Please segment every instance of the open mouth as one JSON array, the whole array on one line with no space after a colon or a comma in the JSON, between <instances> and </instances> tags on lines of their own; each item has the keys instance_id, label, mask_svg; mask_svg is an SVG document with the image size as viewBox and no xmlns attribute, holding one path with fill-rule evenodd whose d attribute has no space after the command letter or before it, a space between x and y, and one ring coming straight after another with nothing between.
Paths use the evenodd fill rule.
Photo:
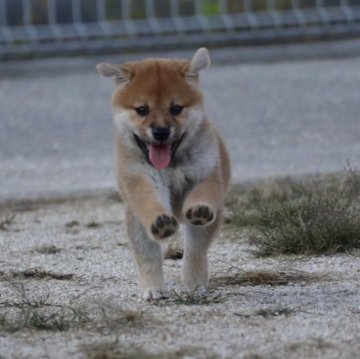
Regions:
<instances>
[{"instance_id":1,"label":"open mouth","mask_svg":"<svg viewBox=\"0 0 360 359\"><path fill-rule=\"evenodd\" d=\"M185 134L185 132L179 139L170 144L160 144L148 143L141 140L135 133L134 136L137 144L144 154L146 158L151 165L157 169L161 169L165 168L169 166L174 163L175 154Z\"/></svg>"}]
</instances>

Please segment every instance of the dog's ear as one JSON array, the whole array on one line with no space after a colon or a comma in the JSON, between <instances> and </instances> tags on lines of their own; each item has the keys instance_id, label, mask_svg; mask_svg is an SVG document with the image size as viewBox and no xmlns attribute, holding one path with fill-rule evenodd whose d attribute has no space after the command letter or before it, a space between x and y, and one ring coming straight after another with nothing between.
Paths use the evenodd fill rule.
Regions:
<instances>
[{"instance_id":1,"label":"dog's ear","mask_svg":"<svg viewBox=\"0 0 360 359\"><path fill-rule=\"evenodd\" d=\"M207 49L203 47L198 49L193 56L190 63L190 70L196 74L200 71L207 68L211 63L210 57L209 53Z\"/></svg>"},{"instance_id":2,"label":"dog's ear","mask_svg":"<svg viewBox=\"0 0 360 359\"><path fill-rule=\"evenodd\" d=\"M132 75L131 71L124 65L120 65L107 63L99 63L96 67L97 72L103 77L113 77L117 83L125 84L126 83L131 79Z\"/></svg>"},{"instance_id":3,"label":"dog's ear","mask_svg":"<svg viewBox=\"0 0 360 359\"><path fill-rule=\"evenodd\" d=\"M209 66L211 62L209 53L207 49L205 48L199 48L195 53L192 58L190 62L188 70L187 77L197 77L199 72L204 69L205 69Z\"/></svg>"}]
</instances>

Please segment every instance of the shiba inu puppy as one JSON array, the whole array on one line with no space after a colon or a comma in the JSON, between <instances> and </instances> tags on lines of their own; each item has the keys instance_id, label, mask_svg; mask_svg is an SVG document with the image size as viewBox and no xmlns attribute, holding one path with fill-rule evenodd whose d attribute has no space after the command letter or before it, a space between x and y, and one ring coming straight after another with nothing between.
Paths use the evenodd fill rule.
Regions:
<instances>
[{"instance_id":1,"label":"shiba inu puppy","mask_svg":"<svg viewBox=\"0 0 360 359\"><path fill-rule=\"evenodd\" d=\"M221 224L224 199L230 176L230 163L228 154L223 141L207 117L204 111L202 94L199 84L199 72L210 65L210 58L206 48L199 48L190 61L173 59L149 59L117 65L105 63L97 64L97 70L103 77L114 77L116 86L112 98L115 132L117 175L120 192L127 205L126 224L131 246L140 274L140 282L144 299L148 300L166 297L166 293L162 265L163 257L160 242L177 232L180 223L184 224L184 252L182 278L184 285L191 290L206 287L208 279L207 251Z\"/></svg>"}]
</instances>

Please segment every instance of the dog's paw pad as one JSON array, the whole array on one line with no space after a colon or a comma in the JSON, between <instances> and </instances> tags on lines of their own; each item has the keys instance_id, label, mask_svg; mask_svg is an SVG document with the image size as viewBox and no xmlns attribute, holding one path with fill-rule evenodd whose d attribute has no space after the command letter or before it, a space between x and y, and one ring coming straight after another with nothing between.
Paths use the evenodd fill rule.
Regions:
<instances>
[{"instance_id":1,"label":"dog's paw pad","mask_svg":"<svg viewBox=\"0 0 360 359\"><path fill-rule=\"evenodd\" d=\"M152 224L151 227L151 232L153 236L157 239L162 239L170 236L174 234L178 227L178 223L176 219L172 216L171 216L164 214L163 215L159 215Z\"/></svg>"},{"instance_id":2,"label":"dog's paw pad","mask_svg":"<svg viewBox=\"0 0 360 359\"><path fill-rule=\"evenodd\" d=\"M214 212L208 205L204 204L200 204L194 206L187 210L186 215L185 215L187 219L191 224L201 226L206 225L210 223L214 220L215 216Z\"/></svg>"}]
</instances>

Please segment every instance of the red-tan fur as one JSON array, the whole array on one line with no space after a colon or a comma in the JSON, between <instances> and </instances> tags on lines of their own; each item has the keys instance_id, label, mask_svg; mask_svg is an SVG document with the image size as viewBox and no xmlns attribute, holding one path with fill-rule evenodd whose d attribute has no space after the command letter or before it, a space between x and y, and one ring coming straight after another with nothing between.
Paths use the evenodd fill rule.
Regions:
<instances>
[{"instance_id":1,"label":"red-tan fur","mask_svg":"<svg viewBox=\"0 0 360 359\"><path fill-rule=\"evenodd\" d=\"M197 51L191 61L181 60L150 59L121 65L99 64L96 68L101 75L114 77L116 84L112 99L114 118L117 161L117 175L120 192L128 207L126 222L132 250L140 272L140 281L144 299L149 300L164 297L166 292L162 268L162 252L160 244L161 240L172 235L178 228L178 223L183 223L185 228L184 255L182 277L184 285L191 290L205 288L207 284L207 251L220 226L225 194L230 176L230 161L224 142L204 113L202 93L198 81L198 72L208 66L210 61L207 50L203 48ZM181 139L172 165L162 169L158 169L152 166L134 139L134 134L145 141L152 141L151 129L158 126L170 128L173 141ZM149 114L141 117L135 109L145 104L149 107ZM183 108L179 115L170 114L169 108L175 103Z\"/></svg>"}]
</instances>

